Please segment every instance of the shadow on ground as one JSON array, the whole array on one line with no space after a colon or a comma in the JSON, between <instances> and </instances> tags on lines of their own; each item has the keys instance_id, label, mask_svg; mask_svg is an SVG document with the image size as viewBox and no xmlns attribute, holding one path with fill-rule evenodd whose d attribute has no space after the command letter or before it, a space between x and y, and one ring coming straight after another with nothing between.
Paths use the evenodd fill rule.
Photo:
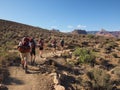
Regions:
<instances>
[{"instance_id":1,"label":"shadow on ground","mask_svg":"<svg viewBox=\"0 0 120 90\"><path fill-rule=\"evenodd\" d=\"M10 85L15 84L13 85L17 84L15 85L20 85L24 84L24 82L15 78L9 77L10 78L6 79L5 83L6 85Z\"/></svg>"}]
</instances>

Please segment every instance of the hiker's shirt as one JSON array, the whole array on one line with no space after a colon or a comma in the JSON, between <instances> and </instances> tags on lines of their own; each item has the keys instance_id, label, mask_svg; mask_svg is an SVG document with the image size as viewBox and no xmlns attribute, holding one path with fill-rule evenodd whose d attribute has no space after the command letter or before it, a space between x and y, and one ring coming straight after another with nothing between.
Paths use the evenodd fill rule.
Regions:
<instances>
[{"instance_id":1,"label":"hiker's shirt","mask_svg":"<svg viewBox=\"0 0 120 90\"><path fill-rule=\"evenodd\" d=\"M21 46L23 46L22 42L20 41L18 45L18 47ZM30 41L28 46L32 47L31 46Z\"/></svg>"},{"instance_id":2,"label":"hiker's shirt","mask_svg":"<svg viewBox=\"0 0 120 90\"><path fill-rule=\"evenodd\" d=\"M57 46L57 41L55 40L52 42L52 45L55 49Z\"/></svg>"},{"instance_id":3,"label":"hiker's shirt","mask_svg":"<svg viewBox=\"0 0 120 90\"><path fill-rule=\"evenodd\" d=\"M38 46L39 46L39 50L43 50L44 48L44 41L42 40L40 40Z\"/></svg>"},{"instance_id":4,"label":"hiker's shirt","mask_svg":"<svg viewBox=\"0 0 120 90\"><path fill-rule=\"evenodd\" d=\"M30 46L32 51L34 51L36 47L36 43L37 42L33 41L29 43L29 47Z\"/></svg>"}]
</instances>

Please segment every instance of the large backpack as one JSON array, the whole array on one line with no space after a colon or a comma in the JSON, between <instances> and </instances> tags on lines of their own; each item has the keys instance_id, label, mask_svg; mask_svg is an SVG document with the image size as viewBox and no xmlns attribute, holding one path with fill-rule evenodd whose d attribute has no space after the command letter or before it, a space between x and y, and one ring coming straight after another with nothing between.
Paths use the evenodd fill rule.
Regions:
<instances>
[{"instance_id":1,"label":"large backpack","mask_svg":"<svg viewBox=\"0 0 120 90\"><path fill-rule=\"evenodd\" d=\"M24 37L21 42L21 44L18 48L18 49L21 53L25 53L30 52L30 51L29 38L28 37Z\"/></svg>"}]
</instances>

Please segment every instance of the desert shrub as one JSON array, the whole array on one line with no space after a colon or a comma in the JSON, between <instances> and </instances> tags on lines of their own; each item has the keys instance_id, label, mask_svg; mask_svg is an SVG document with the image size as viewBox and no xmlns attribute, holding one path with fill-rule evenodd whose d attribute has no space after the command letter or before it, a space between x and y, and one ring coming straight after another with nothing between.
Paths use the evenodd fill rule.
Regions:
<instances>
[{"instance_id":1,"label":"desert shrub","mask_svg":"<svg viewBox=\"0 0 120 90\"><path fill-rule=\"evenodd\" d=\"M116 41L120 41L120 38L117 38Z\"/></svg>"},{"instance_id":2,"label":"desert shrub","mask_svg":"<svg viewBox=\"0 0 120 90\"><path fill-rule=\"evenodd\" d=\"M95 36L91 34L88 34L87 37L91 39L93 39Z\"/></svg>"},{"instance_id":3,"label":"desert shrub","mask_svg":"<svg viewBox=\"0 0 120 90\"><path fill-rule=\"evenodd\" d=\"M84 81L83 84L84 90L92 90L92 83L89 81Z\"/></svg>"},{"instance_id":4,"label":"desert shrub","mask_svg":"<svg viewBox=\"0 0 120 90\"><path fill-rule=\"evenodd\" d=\"M47 47L51 47L50 48L53 46L51 45L53 44L49 43L48 42Z\"/></svg>"},{"instance_id":5,"label":"desert shrub","mask_svg":"<svg viewBox=\"0 0 120 90\"><path fill-rule=\"evenodd\" d=\"M19 63L20 65L20 58L18 54L19 53L9 53L5 55L2 59L2 64L9 65L13 64L14 63Z\"/></svg>"},{"instance_id":6,"label":"desert shrub","mask_svg":"<svg viewBox=\"0 0 120 90\"><path fill-rule=\"evenodd\" d=\"M118 55L115 53L112 54L114 58L118 58Z\"/></svg>"},{"instance_id":7,"label":"desert shrub","mask_svg":"<svg viewBox=\"0 0 120 90\"><path fill-rule=\"evenodd\" d=\"M101 50L97 48L95 48L91 49L95 52L99 52Z\"/></svg>"},{"instance_id":8,"label":"desert shrub","mask_svg":"<svg viewBox=\"0 0 120 90\"><path fill-rule=\"evenodd\" d=\"M74 49L76 46L75 45L71 43L70 45L69 43L67 49Z\"/></svg>"},{"instance_id":9,"label":"desert shrub","mask_svg":"<svg viewBox=\"0 0 120 90\"><path fill-rule=\"evenodd\" d=\"M109 44L108 42L106 46L113 49L118 46L118 44L114 42L109 42Z\"/></svg>"},{"instance_id":10,"label":"desert shrub","mask_svg":"<svg viewBox=\"0 0 120 90\"><path fill-rule=\"evenodd\" d=\"M98 47L99 48L103 48L104 44L102 43L100 43Z\"/></svg>"},{"instance_id":11,"label":"desert shrub","mask_svg":"<svg viewBox=\"0 0 120 90\"><path fill-rule=\"evenodd\" d=\"M114 79L110 82L115 86L119 86L120 84L120 78L115 78L117 79Z\"/></svg>"},{"instance_id":12,"label":"desert shrub","mask_svg":"<svg viewBox=\"0 0 120 90\"><path fill-rule=\"evenodd\" d=\"M94 51L91 51L85 48L76 48L74 52L72 53L76 56L79 57L78 60L79 63L89 63L94 62L95 58L95 56L93 52Z\"/></svg>"},{"instance_id":13,"label":"desert shrub","mask_svg":"<svg viewBox=\"0 0 120 90\"><path fill-rule=\"evenodd\" d=\"M119 51L120 51L120 47L115 48Z\"/></svg>"},{"instance_id":14,"label":"desert shrub","mask_svg":"<svg viewBox=\"0 0 120 90\"><path fill-rule=\"evenodd\" d=\"M80 44L82 44L82 46L88 46L88 42L86 41L84 41Z\"/></svg>"},{"instance_id":15,"label":"desert shrub","mask_svg":"<svg viewBox=\"0 0 120 90\"><path fill-rule=\"evenodd\" d=\"M114 68L112 72L119 77L120 77L120 67L115 67L117 68Z\"/></svg>"},{"instance_id":16,"label":"desert shrub","mask_svg":"<svg viewBox=\"0 0 120 90\"><path fill-rule=\"evenodd\" d=\"M120 64L120 57L118 60L118 64Z\"/></svg>"},{"instance_id":17,"label":"desert shrub","mask_svg":"<svg viewBox=\"0 0 120 90\"><path fill-rule=\"evenodd\" d=\"M98 68L94 68L94 69L87 73L87 74L91 81L93 86L91 86L95 89L93 90L111 90L112 88L110 77L110 75L106 73L106 71Z\"/></svg>"},{"instance_id":18,"label":"desert shrub","mask_svg":"<svg viewBox=\"0 0 120 90\"><path fill-rule=\"evenodd\" d=\"M20 59L17 53L9 53L5 47L1 47L3 48L0 48L0 82L5 83L9 76L9 70L8 72L7 66L11 64L12 63L13 65L14 61L20 61Z\"/></svg>"},{"instance_id":19,"label":"desert shrub","mask_svg":"<svg viewBox=\"0 0 120 90\"><path fill-rule=\"evenodd\" d=\"M104 47L104 52L106 53L110 53L112 50L112 46L108 44Z\"/></svg>"},{"instance_id":20,"label":"desert shrub","mask_svg":"<svg viewBox=\"0 0 120 90\"><path fill-rule=\"evenodd\" d=\"M108 45L106 45L105 48L105 50L109 50L109 52L112 48L112 46Z\"/></svg>"}]
</instances>

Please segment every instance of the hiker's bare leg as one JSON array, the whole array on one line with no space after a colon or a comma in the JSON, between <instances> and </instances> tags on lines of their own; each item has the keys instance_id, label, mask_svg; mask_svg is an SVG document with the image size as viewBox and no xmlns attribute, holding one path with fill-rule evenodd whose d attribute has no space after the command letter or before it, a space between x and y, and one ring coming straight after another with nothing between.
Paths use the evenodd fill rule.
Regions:
<instances>
[{"instance_id":1,"label":"hiker's bare leg","mask_svg":"<svg viewBox=\"0 0 120 90\"><path fill-rule=\"evenodd\" d=\"M32 65L33 56L31 53L31 63Z\"/></svg>"},{"instance_id":2,"label":"hiker's bare leg","mask_svg":"<svg viewBox=\"0 0 120 90\"><path fill-rule=\"evenodd\" d=\"M35 65L35 61L36 55L33 55L33 59L32 64Z\"/></svg>"},{"instance_id":3,"label":"hiker's bare leg","mask_svg":"<svg viewBox=\"0 0 120 90\"><path fill-rule=\"evenodd\" d=\"M55 48L53 48L53 54L55 54Z\"/></svg>"},{"instance_id":4,"label":"hiker's bare leg","mask_svg":"<svg viewBox=\"0 0 120 90\"><path fill-rule=\"evenodd\" d=\"M22 67L24 68L24 53L20 53L21 63Z\"/></svg>"},{"instance_id":5,"label":"hiker's bare leg","mask_svg":"<svg viewBox=\"0 0 120 90\"><path fill-rule=\"evenodd\" d=\"M34 60L33 58L34 61L35 63L36 55L33 55Z\"/></svg>"},{"instance_id":6,"label":"hiker's bare leg","mask_svg":"<svg viewBox=\"0 0 120 90\"><path fill-rule=\"evenodd\" d=\"M62 47L61 51L62 50L63 53L64 47L62 45L61 49Z\"/></svg>"},{"instance_id":7,"label":"hiker's bare leg","mask_svg":"<svg viewBox=\"0 0 120 90\"><path fill-rule=\"evenodd\" d=\"M42 57L43 52L44 51L40 50L40 57Z\"/></svg>"},{"instance_id":8,"label":"hiker's bare leg","mask_svg":"<svg viewBox=\"0 0 120 90\"><path fill-rule=\"evenodd\" d=\"M25 60L24 67L28 66L27 65L27 64L29 57L29 53L25 53L25 57L24 62Z\"/></svg>"},{"instance_id":9,"label":"hiker's bare leg","mask_svg":"<svg viewBox=\"0 0 120 90\"><path fill-rule=\"evenodd\" d=\"M55 56L56 52L56 47L54 47L53 49L53 53Z\"/></svg>"}]
</instances>

